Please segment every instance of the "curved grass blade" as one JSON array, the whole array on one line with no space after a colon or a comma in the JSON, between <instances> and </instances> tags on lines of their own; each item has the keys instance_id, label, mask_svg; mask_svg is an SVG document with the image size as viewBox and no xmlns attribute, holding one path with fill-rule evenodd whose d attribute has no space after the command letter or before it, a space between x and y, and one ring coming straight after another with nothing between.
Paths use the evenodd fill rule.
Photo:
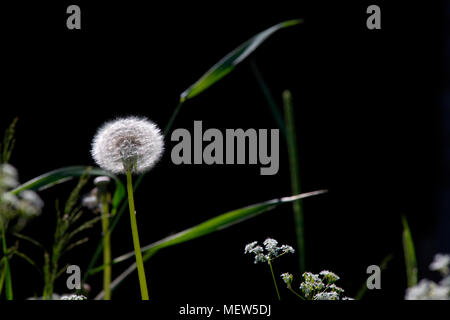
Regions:
<instances>
[{"instance_id":1,"label":"curved grass blade","mask_svg":"<svg viewBox=\"0 0 450 320\"><path fill-rule=\"evenodd\" d=\"M180 95L180 101L183 102L199 94L221 79L233 70L237 64L238 64L248 57L253 51L275 32L281 29L299 24L304 21L300 19L290 20L279 23L257 34L232 51L209 69L204 75Z\"/></svg>"},{"instance_id":2,"label":"curved grass blade","mask_svg":"<svg viewBox=\"0 0 450 320\"><path fill-rule=\"evenodd\" d=\"M230 211L205 221L195 226L165 238L161 240L141 248L144 255L142 260L146 261L158 251L161 249L179 244L205 236L214 232L219 231L273 209L281 204L295 201L328 192L325 190L310 192L288 197L279 198L267 201ZM121 275L111 283L111 291L132 272L137 267L134 263ZM121 262L134 257L134 251L114 259L113 264ZM101 271L104 266L91 270L91 274ZM101 292L96 298L101 299L103 296ZM119 281L115 280L122 279Z\"/></svg>"},{"instance_id":3,"label":"curved grass blade","mask_svg":"<svg viewBox=\"0 0 450 320\"><path fill-rule=\"evenodd\" d=\"M407 282L409 288L416 285L418 280L417 271L417 264L414 244L409 226L406 217L402 215L403 232L402 237L403 235L403 244L405 263L407 278Z\"/></svg>"},{"instance_id":4,"label":"curved grass blade","mask_svg":"<svg viewBox=\"0 0 450 320\"><path fill-rule=\"evenodd\" d=\"M71 166L54 170L39 176L25 183L10 191L13 194L17 195L22 191L27 189L34 190L42 190L67 181L75 177L80 177L90 168L86 166ZM88 175L95 176L107 176L113 179L116 184L116 189L112 201L113 208L117 208L119 205L125 194L125 190L124 186L117 176L98 168L91 168L87 173Z\"/></svg>"}]
</instances>

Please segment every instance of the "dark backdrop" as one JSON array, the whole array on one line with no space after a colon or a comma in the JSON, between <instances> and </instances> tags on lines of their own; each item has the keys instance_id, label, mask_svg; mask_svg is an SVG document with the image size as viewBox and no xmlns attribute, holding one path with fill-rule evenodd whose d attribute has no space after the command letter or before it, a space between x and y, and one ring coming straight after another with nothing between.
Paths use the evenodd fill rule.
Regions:
<instances>
[{"instance_id":1,"label":"dark backdrop","mask_svg":"<svg viewBox=\"0 0 450 320\"><path fill-rule=\"evenodd\" d=\"M291 89L294 99L301 167L302 190L329 189L329 194L304 201L308 270L315 272L328 268L342 276L340 283L351 297L365 281L367 265L378 264L390 253L394 257L382 279L382 291L367 294L373 298L402 298L406 283L401 246L401 214L408 215L419 250L420 270L424 271L437 248L435 195L440 182L442 138L437 127L442 80L443 50L443 5L439 2L416 4L405 2L396 4L374 1L382 9L382 30L366 30L366 8L371 3L298 1L290 3L254 4L243 7L242 3L201 4L187 3L148 4L114 1L76 1L82 9L82 31L68 31L65 26L67 2L2 4L2 96L1 127L5 128L14 116L19 116L16 148L11 162L19 169L22 182L61 166L94 164L89 153L92 137L103 121L122 115L144 115L164 127L178 102L179 94L229 51L258 32L281 21L304 17L305 24L277 32L252 55L280 108L282 90ZM243 254L245 244L254 240L262 241L269 236L289 244L295 243L291 206L287 205L279 209L207 237L161 251L146 264L152 298L163 299L224 301L270 299L275 297L268 269L263 265L253 265L251 257ZM284 141L280 138L280 170L276 176L260 176L258 166L174 166L170 159L171 142L166 138L167 151L158 166L148 174L136 195L141 244L146 244L234 208L290 194L288 160ZM184 105L174 125L192 130L193 120L202 120L204 128L277 128L247 60L221 81ZM53 229L53 197L65 198L73 185L69 184L40 193L47 203L44 214L29 225L26 231L50 245ZM17 263L13 273L18 298L32 295L41 284L37 274L30 267ZM113 236L113 256L133 250L126 213ZM66 261L85 269L100 233L91 231L91 242L70 254ZM113 295L118 298L136 300L139 296L137 276L133 274ZM290 271L298 276L295 257L285 257L275 266L277 273ZM101 276L89 280L94 296L101 287ZM124 266L113 268L117 276ZM56 287L64 291L64 280Z\"/></svg>"}]
</instances>

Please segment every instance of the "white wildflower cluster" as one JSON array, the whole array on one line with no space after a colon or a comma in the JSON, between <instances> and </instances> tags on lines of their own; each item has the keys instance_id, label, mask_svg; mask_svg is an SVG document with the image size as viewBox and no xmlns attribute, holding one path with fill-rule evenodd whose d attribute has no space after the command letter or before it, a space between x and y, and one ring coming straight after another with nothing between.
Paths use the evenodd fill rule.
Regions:
<instances>
[{"instance_id":1,"label":"white wildflower cluster","mask_svg":"<svg viewBox=\"0 0 450 320\"><path fill-rule=\"evenodd\" d=\"M450 300L450 276L449 272L450 262L450 254L435 254L433 262L429 266L430 270L435 271L439 271L443 278L437 283L433 281L427 279L423 279L416 285L407 289L405 296L405 300Z\"/></svg>"},{"instance_id":2,"label":"white wildflower cluster","mask_svg":"<svg viewBox=\"0 0 450 320\"><path fill-rule=\"evenodd\" d=\"M350 298L343 296L344 290L334 284L337 280L341 279L334 273L329 271L324 270L318 274L314 274L309 272L305 272L302 276L304 281L300 285L301 295L307 300L350 300Z\"/></svg>"},{"instance_id":3,"label":"white wildflower cluster","mask_svg":"<svg viewBox=\"0 0 450 320\"><path fill-rule=\"evenodd\" d=\"M17 222L15 228L19 229L23 227L28 219L40 214L44 204L40 197L34 191L28 190L23 190L17 195L11 193L10 191L19 185L17 170L10 164L0 164L0 225L5 225L10 221L17 218Z\"/></svg>"},{"instance_id":4,"label":"white wildflower cluster","mask_svg":"<svg viewBox=\"0 0 450 320\"><path fill-rule=\"evenodd\" d=\"M258 244L257 241L247 244L244 251L246 254L251 253L255 255L254 263L265 262L269 262L274 259L286 253L294 253L295 251L291 246L287 245L278 246L278 241L270 238L268 238L263 242L264 248Z\"/></svg>"},{"instance_id":5,"label":"white wildflower cluster","mask_svg":"<svg viewBox=\"0 0 450 320\"><path fill-rule=\"evenodd\" d=\"M286 284L288 288L292 288L291 287L293 280L293 275L289 273L285 273L281 274L281 277Z\"/></svg>"},{"instance_id":6,"label":"white wildflower cluster","mask_svg":"<svg viewBox=\"0 0 450 320\"><path fill-rule=\"evenodd\" d=\"M60 300L87 300L87 298L86 297L82 295L77 295L73 294L71 295L65 295L61 296Z\"/></svg>"},{"instance_id":7,"label":"white wildflower cluster","mask_svg":"<svg viewBox=\"0 0 450 320\"><path fill-rule=\"evenodd\" d=\"M151 121L145 118L127 117L108 122L101 127L94 138L91 152L94 159L99 166L114 173L125 173L129 170L139 173L145 172L152 168L162 155L164 147L163 137L159 128Z\"/></svg>"}]
</instances>

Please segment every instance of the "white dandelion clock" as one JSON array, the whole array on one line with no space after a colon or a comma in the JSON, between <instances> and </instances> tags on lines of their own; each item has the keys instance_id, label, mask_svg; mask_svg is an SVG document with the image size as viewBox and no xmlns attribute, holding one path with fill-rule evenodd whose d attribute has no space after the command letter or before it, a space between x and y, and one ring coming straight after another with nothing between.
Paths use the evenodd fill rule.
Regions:
<instances>
[{"instance_id":1,"label":"white dandelion clock","mask_svg":"<svg viewBox=\"0 0 450 320\"><path fill-rule=\"evenodd\" d=\"M116 173L126 173L127 182L128 204L130 215L130 221L137 268L142 300L149 300L148 289L139 238L134 200L133 190L132 173L142 173L151 169L161 157L164 148L163 137L159 128L151 121L145 118L131 117L121 118L105 123L98 131L93 140L91 154L98 165L104 169ZM98 189L104 183L98 179Z\"/></svg>"},{"instance_id":2,"label":"white dandelion clock","mask_svg":"<svg viewBox=\"0 0 450 320\"><path fill-rule=\"evenodd\" d=\"M155 165L162 155L164 148L163 135L157 125L151 121L145 118L131 117L121 118L105 123L98 131L93 140L91 153L96 163L103 169L116 173L126 173L126 171L131 171L137 173L142 173L148 171Z\"/></svg>"}]
</instances>

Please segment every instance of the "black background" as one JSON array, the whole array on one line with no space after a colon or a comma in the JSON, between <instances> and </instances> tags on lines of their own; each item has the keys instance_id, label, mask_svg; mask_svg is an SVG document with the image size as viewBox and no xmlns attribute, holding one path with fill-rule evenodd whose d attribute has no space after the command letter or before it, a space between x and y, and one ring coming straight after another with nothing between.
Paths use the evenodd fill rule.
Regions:
<instances>
[{"instance_id":1,"label":"black background","mask_svg":"<svg viewBox=\"0 0 450 320\"><path fill-rule=\"evenodd\" d=\"M277 2L269 5L258 3L185 4L173 3L162 4L112 1L75 1L82 9L82 30L66 30L66 10L72 2L26 3L1 5L2 52L1 127L5 128L14 116L19 116L16 148L11 162L19 169L22 182L58 167L78 164L94 165L89 153L92 137L102 122L121 115L144 115L164 127L184 90L224 55L256 33L284 20L303 17L305 24L277 32L250 57L256 63L280 107L282 90L291 89L294 98L303 191L329 189L329 194L304 200L308 271L317 272L328 268L341 276L340 284L351 297L366 280L366 266L379 263L386 255L393 254L394 258L382 279L382 290L368 293L367 299L402 299L406 283L401 246L401 214L408 215L418 246L420 276L424 275L433 253L446 246L436 241L436 192L442 182L440 176L442 139L437 123L440 118L439 101L443 82L444 4L438 1L425 4L372 2L316 1ZM247 242L273 237L282 243L295 244L291 206L286 206L207 237L161 251L146 264L151 297L160 300L172 299L182 301L270 300L275 298L269 271L265 265L253 265L252 257L242 254ZM259 176L259 166L173 165L170 159L171 141L166 137L166 152L161 162L146 177L136 196L141 244L147 244L231 209L290 194L288 160L284 140L280 139L280 170L276 176ZM192 130L194 120L203 120L203 128L277 128L247 59L224 79L184 105L174 125ZM44 214L29 225L26 231L50 245L53 229L53 197L65 198L73 184L42 192L47 205ZM12 273L18 299L40 293L40 277L34 270L18 262ZM113 256L133 250L127 213L113 235ZM67 262L86 267L99 237L99 227L91 235L91 242L67 257ZM139 299L137 275L133 274L114 294L115 299ZM369 4L379 4L382 11L382 30L368 30L366 9ZM277 273L291 272L297 275L296 258L283 257L275 266ZM94 296L101 287L101 275L88 280ZM113 270L117 276L126 263ZM56 288L64 292L63 279ZM290 299L288 291L282 291L283 298Z\"/></svg>"}]
</instances>

